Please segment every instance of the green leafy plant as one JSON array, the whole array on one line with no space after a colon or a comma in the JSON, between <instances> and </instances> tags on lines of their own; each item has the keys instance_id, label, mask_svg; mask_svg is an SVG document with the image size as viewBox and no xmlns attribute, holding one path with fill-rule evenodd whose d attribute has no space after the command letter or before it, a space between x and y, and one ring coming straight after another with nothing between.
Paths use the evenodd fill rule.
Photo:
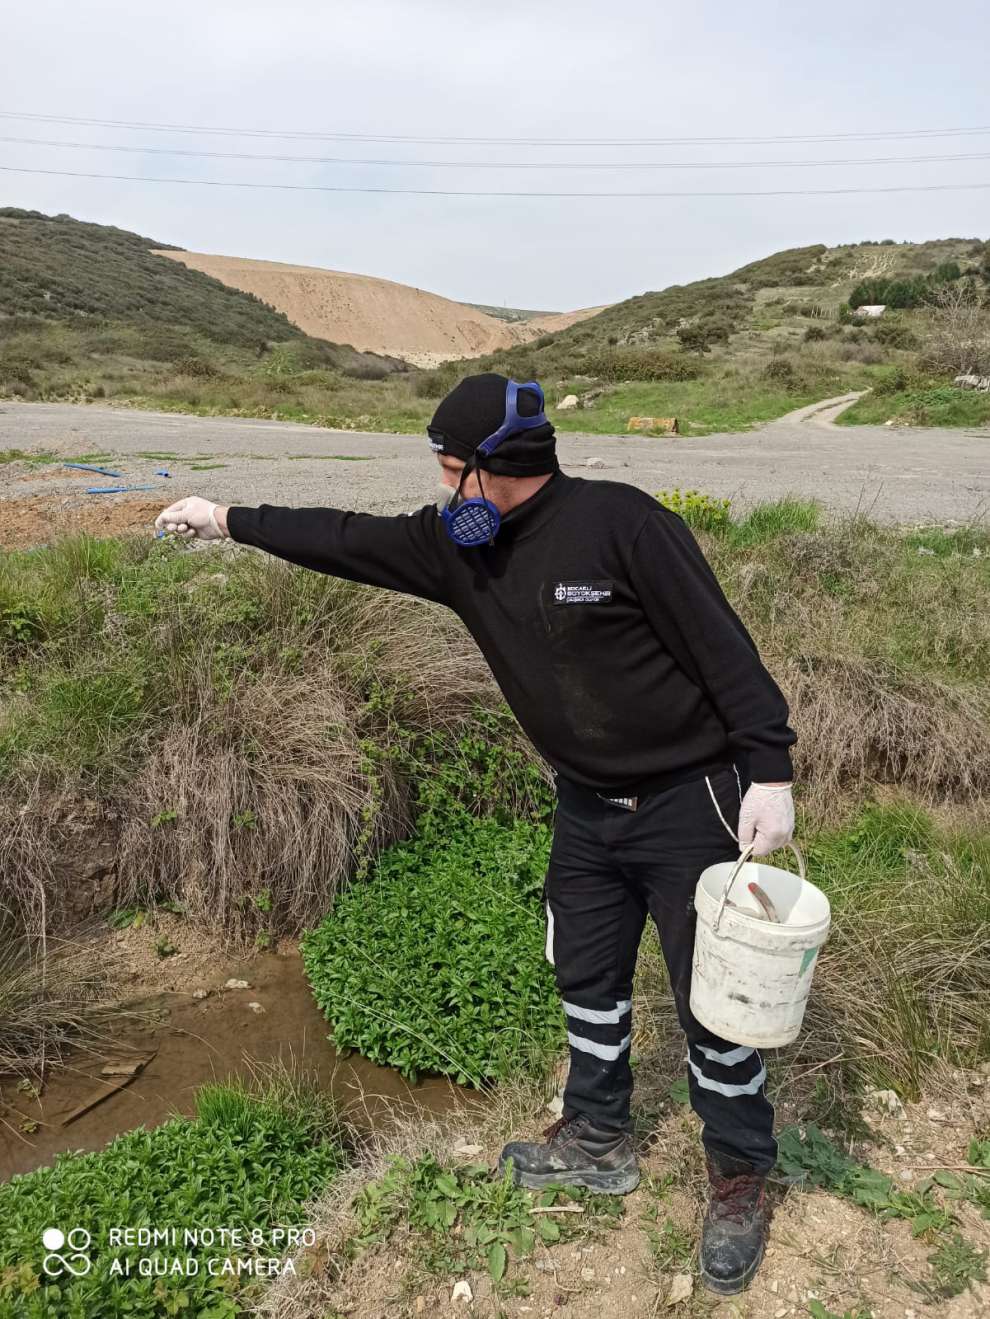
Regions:
<instances>
[{"instance_id":1,"label":"green leafy plant","mask_svg":"<svg viewBox=\"0 0 990 1319\"><path fill-rule=\"evenodd\" d=\"M928 1187L914 1191L896 1190L894 1179L867 1166L857 1163L839 1149L812 1123L802 1130L795 1127L785 1129L779 1137L778 1166L786 1178L807 1185L822 1187L847 1198L884 1219L899 1218L909 1221L914 1236L931 1235L946 1230L953 1221L952 1215L935 1201Z\"/></svg>"},{"instance_id":2,"label":"green leafy plant","mask_svg":"<svg viewBox=\"0 0 990 1319\"><path fill-rule=\"evenodd\" d=\"M563 1025L550 968L544 957L544 923L541 898L550 840L545 826L519 824L510 827L457 815L448 823L449 833L432 829L413 841L390 848L378 858L369 881L352 885L340 895L331 916L302 939L303 961L317 1001L330 1022L337 1047L355 1050L412 1078L424 1071L443 1072L473 1086L554 1053L563 1043Z\"/></svg>"},{"instance_id":3,"label":"green leafy plant","mask_svg":"<svg viewBox=\"0 0 990 1319\"><path fill-rule=\"evenodd\" d=\"M352 1256L374 1245L385 1243L399 1225L406 1225L422 1239L422 1250L416 1254L427 1272L445 1275L486 1268L496 1285L502 1283L511 1261L531 1254L538 1240L551 1245L597 1228L615 1226L624 1209L616 1197L594 1196L580 1189L565 1186L544 1191L535 1202L531 1193L512 1184L510 1173L493 1180L487 1165L471 1164L448 1169L429 1154L417 1160L394 1158L383 1178L362 1188L352 1204L357 1223L347 1249ZM545 1211L575 1202L585 1211L580 1215L564 1213L558 1217Z\"/></svg>"},{"instance_id":4,"label":"green leafy plant","mask_svg":"<svg viewBox=\"0 0 990 1319\"><path fill-rule=\"evenodd\" d=\"M677 488L671 490L661 490L656 496L660 503L680 516L692 529L716 532L724 529L730 522L731 501L727 499L719 499L692 489L684 491Z\"/></svg>"},{"instance_id":5,"label":"green leafy plant","mask_svg":"<svg viewBox=\"0 0 990 1319\"><path fill-rule=\"evenodd\" d=\"M302 1205L329 1182L345 1164L345 1148L331 1108L317 1089L277 1080L255 1095L235 1086L208 1086L199 1092L195 1119L177 1118L151 1131L140 1128L116 1139L99 1153L58 1155L52 1165L0 1185L0 1313L13 1319L84 1319L99 1315L127 1315L129 1319L157 1319L164 1315L195 1315L203 1319L231 1319L243 1313L256 1285L249 1274L210 1277L204 1258L284 1256L287 1250L269 1245L271 1229L296 1222ZM241 1230L247 1244L238 1248L202 1244L175 1249L110 1244L110 1225L165 1228L224 1227ZM42 1232L55 1223L83 1229L90 1234L91 1270L79 1278L52 1277L44 1272ZM141 1276L137 1262L140 1257L170 1258L192 1256L201 1266L197 1275ZM131 1270L122 1276L109 1273L114 1258ZM252 1229L262 1233L265 1244L250 1245Z\"/></svg>"},{"instance_id":6,"label":"green leafy plant","mask_svg":"<svg viewBox=\"0 0 990 1319\"><path fill-rule=\"evenodd\" d=\"M975 1248L956 1232L940 1243L939 1247L929 1258L932 1274L932 1284L938 1297L947 1299L960 1294L974 1281L985 1282L987 1278L987 1252Z\"/></svg>"},{"instance_id":7,"label":"green leafy plant","mask_svg":"<svg viewBox=\"0 0 990 1319\"><path fill-rule=\"evenodd\" d=\"M827 1308L818 1300L812 1300L808 1306L808 1312L812 1319L873 1319L872 1312L864 1307L855 1310L847 1309L840 1315Z\"/></svg>"}]
</instances>

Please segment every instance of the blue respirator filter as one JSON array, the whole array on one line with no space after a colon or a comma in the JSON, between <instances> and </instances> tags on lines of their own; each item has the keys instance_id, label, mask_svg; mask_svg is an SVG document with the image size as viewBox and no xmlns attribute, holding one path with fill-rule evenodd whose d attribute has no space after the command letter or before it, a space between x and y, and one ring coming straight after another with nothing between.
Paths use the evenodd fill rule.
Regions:
<instances>
[{"instance_id":1,"label":"blue respirator filter","mask_svg":"<svg viewBox=\"0 0 990 1319\"><path fill-rule=\"evenodd\" d=\"M511 380L507 383L505 417L501 426L481 443L466 464L461 476L461 485L473 468L482 469L477 458L490 456L504 440L517 433L547 424L544 395L541 386L535 381L521 383ZM460 498L460 486L448 505L440 514L449 537L458 547L471 548L493 542L501 523L501 515L496 505L484 497ZM518 411L518 393L523 389L534 392L539 399L539 410L534 416L522 417Z\"/></svg>"}]
</instances>

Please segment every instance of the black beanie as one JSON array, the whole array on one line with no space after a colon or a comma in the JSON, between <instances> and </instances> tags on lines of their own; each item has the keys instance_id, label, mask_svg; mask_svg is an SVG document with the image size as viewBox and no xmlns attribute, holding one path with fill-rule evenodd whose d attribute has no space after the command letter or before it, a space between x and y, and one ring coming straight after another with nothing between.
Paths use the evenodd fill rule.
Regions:
<instances>
[{"instance_id":1,"label":"black beanie","mask_svg":"<svg viewBox=\"0 0 990 1319\"><path fill-rule=\"evenodd\" d=\"M505 420L508 378L495 372L465 377L441 400L427 429L434 449L467 462L481 443L500 428ZM553 473L558 467L555 451L554 427L549 422L538 427L513 433L500 444L491 456L483 457L479 466L493 474L520 477ZM521 390L516 404L521 417L534 416L539 412L539 399L533 391Z\"/></svg>"}]
</instances>

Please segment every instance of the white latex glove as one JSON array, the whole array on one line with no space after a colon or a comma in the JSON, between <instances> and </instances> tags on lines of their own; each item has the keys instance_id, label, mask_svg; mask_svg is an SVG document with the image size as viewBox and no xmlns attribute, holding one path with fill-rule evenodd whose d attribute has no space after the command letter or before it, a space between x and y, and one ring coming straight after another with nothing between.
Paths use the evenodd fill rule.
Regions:
<instances>
[{"instance_id":1,"label":"white latex glove","mask_svg":"<svg viewBox=\"0 0 990 1319\"><path fill-rule=\"evenodd\" d=\"M158 530L187 537L194 537L204 540L215 540L225 538L225 533L218 524L215 514L218 505L200 497L193 496L177 501L162 511L156 519L155 525Z\"/></svg>"},{"instance_id":2,"label":"white latex glove","mask_svg":"<svg viewBox=\"0 0 990 1319\"><path fill-rule=\"evenodd\" d=\"M752 856L763 856L792 840L795 821L793 800L790 785L775 786L752 783L744 796L740 807L738 837L740 850L754 842Z\"/></svg>"}]
</instances>

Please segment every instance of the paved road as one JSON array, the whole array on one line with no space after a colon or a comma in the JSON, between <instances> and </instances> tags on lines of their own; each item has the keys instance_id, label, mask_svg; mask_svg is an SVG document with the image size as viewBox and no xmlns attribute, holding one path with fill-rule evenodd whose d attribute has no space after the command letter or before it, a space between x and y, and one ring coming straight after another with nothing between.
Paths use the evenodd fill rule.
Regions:
<instances>
[{"instance_id":1,"label":"paved road","mask_svg":"<svg viewBox=\"0 0 990 1319\"><path fill-rule=\"evenodd\" d=\"M826 412L803 419L785 418L752 432L700 438L560 435L558 454L568 473L627 481L651 492L679 486L734 499L740 507L789 494L818 498L834 509L864 511L876 520L897 523L990 521L990 430L846 428L829 425ZM157 482L166 501L194 492L224 503L322 504L385 512L408 510L434 499L436 469L424 437L342 432L288 423L228 418L207 418L93 406L0 403L0 450L50 451L67 458L95 451L110 453L133 483ZM0 466L0 499L40 493L80 494L80 481L59 475L57 468L26 469ZM194 462L225 464L213 470L191 471ZM162 465L172 473L168 481L152 475ZM599 469L584 466L595 457L605 464ZM168 458L141 457L141 453L164 453Z\"/></svg>"}]
</instances>

